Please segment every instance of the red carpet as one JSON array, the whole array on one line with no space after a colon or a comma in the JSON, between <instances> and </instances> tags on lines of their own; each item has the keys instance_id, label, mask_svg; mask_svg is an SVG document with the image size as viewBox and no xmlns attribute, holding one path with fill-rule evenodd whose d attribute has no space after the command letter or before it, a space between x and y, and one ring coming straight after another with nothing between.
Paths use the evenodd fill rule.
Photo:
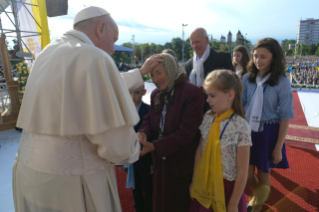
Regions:
<instances>
[{"instance_id":1,"label":"red carpet","mask_svg":"<svg viewBox=\"0 0 319 212\"><path fill-rule=\"evenodd\" d=\"M305 137L310 138L319 139L319 128L318 130L314 129L315 130L307 129L301 129L289 127L288 134L288 135L297 136Z\"/></svg>"},{"instance_id":2,"label":"red carpet","mask_svg":"<svg viewBox=\"0 0 319 212\"><path fill-rule=\"evenodd\" d=\"M319 183L318 179L319 171L317 167L319 167L319 154L317 151L301 149L287 146L287 154L290 166L290 168L285 170L279 169L273 169L271 172L271 192L269 198L263 206L262 211L290 212L319 211ZM250 192L247 188L245 194L250 194Z\"/></svg>"},{"instance_id":3,"label":"red carpet","mask_svg":"<svg viewBox=\"0 0 319 212\"><path fill-rule=\"evenodd\" d=\"M122 210L124 212L134 212L135 210L134 205L134 201L131 189L127 189L126 186L126 173L121 173L117 167L115 167L116 171L118 188Z\"/></svg>"},{"instance_id":4,"label":"red carpet","mask_svg":"<svg viewBox=\"0 0 319 212\"><path fill-rule=\"evenodd\" d=\"M308 127L308 126L301 104L297 92L293 92L293 96L294 112L295 118L296 119L290 120L290 124L286 138L286 145L292 146L297 148L301 148L311 150L316 150L315 145L315 144L319 144L319 128L312 127Z\"/></svg>"},{"instance_id":5,"label":"red carpet","mask_svg":"<svg viewBox=\"0 0 319 212\"><path fill-rule=\"evenodd\" d=\"M290 121L290 125L286 141L286 149L290 168L285 170L279 169L273 169L271 172L271 192L269 198L263 206L262 211L267 212L275 211L276 212L304 212L308 211L312 212L319 211L319 153L316 149L314 144L318 141L319 144L319 128L313 128L309 127L302 109L297 92L293 92L294 104L294 109L295 119ZM117 176L120 199L123 212L134 212L134 202L131 190L125 188L126 182L126 175L119 172L116 167L116 172ZM250 196L250 191L246 187L245 193Z\"/></svg>"},{"instance_id":6,"label":"red carpet","mask_svg":"<svg viewBox=\"0 0 319 212\"><path fill-rule=\"evenodd\" d=\"M290 125L288 130L288 134L285 141L286 145L287 155L290 166L290 168L285 170L281 169L273 169L271 172L271 192L268 198L261 211L290 212L319 211L319 168L319 153L316 149L314 144L319 141L319 128L309 127L308 126L297 92L293 92L294 104L294 111L295 119L290 121ZM246 188L245 192L248 196L251 194L250 190Z\"/></svg>"},{"instance_id":7,"label":"red carpet","mask_svg":"<svg viewBox=\"0 0 319 212\"><path fill-rule=\"evenodd\" d=\"M269 198L262 208L262 211L289 212L319 211L319 168L319 152L311 150L303 149L287 146L287 154L290 166L290 168L285 170L277 169L273 169L271 172L271 184L272 182L271 192ZM126 175L119 172L116 167L116 171L118 183L118 188L123 212L134 212L134 202L131 190L125 188L126 180ZM249 190L246 188L246 194L250 194Z\"/></svg>"}]
</instances>

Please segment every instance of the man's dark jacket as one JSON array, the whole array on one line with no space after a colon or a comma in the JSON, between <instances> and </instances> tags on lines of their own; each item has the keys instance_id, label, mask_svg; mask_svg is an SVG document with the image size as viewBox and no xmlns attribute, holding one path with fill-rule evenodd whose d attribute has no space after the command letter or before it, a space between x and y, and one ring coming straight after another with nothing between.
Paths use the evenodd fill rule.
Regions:
<instances>
[{"instance_id":1,"label":"man's dark jacket","mask_svg":"<svg viewBox=\"0 0 319 212\"><path fill-rule=\"evenodd\" d=\"M212 49L210 49L210 54L204 63L204 74L205 78L212 71L219 69L224 69L234 71L230 54L226 52L220 51L216 51ZM188 76L190 76L190 74L193 69L193 58L190 58L185 64L185 70ZM210 108L207 102L205 101L203 110L205 114ZM205 93L205 98L206 100L207 96Z\"/></svg>"},{"instance_id":2,"label":"man's dark jacket","mask_svg":"<svg viewBox=\"0 0 319 212\"><path fill-rule=\"evenodd\" d=\"M210 49L210 54L209 56L204 63L204 71L205 77L212 71L218 69L225 69L234 71L230 54L226 52L220 51L216 51L212 49ZM185 70L188 76L189 76L191 72L193 69L193 58L190 58L185 64Z\"/></svg>"}]
</instances>

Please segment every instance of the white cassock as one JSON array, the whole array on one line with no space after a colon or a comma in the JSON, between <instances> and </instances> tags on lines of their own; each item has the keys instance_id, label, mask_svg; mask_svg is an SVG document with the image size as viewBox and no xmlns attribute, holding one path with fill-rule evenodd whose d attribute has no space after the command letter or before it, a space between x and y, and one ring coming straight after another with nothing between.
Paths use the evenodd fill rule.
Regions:
<instances>
[{"instance_id":1,"label":"white cassock","mask_svg":"<svg viewBox=\"0 0 319 212\"><path fill-rule=\"evenodd\" d=\"M18 152L13 168L13 191L16 212L116 212L121 211L116 178L114 164L127 164L135 162L139 156L140 147L133 126L140 120L128 90L139 87L144 83L138 70L126 73L120 74L113 60L108 54L96 47L86 35L80 32L71 30L47 46L36 60L29 77L17 124L17 126L23 129Z\"/></svg>"}]
</instances>

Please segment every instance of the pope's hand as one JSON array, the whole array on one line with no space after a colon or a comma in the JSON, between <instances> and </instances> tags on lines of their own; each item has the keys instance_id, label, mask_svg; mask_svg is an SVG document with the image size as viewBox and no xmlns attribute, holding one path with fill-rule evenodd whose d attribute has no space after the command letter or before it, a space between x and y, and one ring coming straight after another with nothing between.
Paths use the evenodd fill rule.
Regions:
<instances>
[{"instance_id":1,"label":"pope's hand","mask_svg":"<svg viewBox=\"0 0 319 212\"><path fill-rule=\"evenodd\" d=\"M144 140L139 140L139 141L142 146L142 150L140 152L140 156L143 156L150 152L156 151L155 150L155 148L153 144Z\"/></svg>"},{"instance_id":2,"label":"pope's hand","mask_svg":"<svg viewBox=\"0 0 319 212\"><path fill-rule=\"evenodd\" d=\"M164 59L164 56L159 54L154 54L156 55L153 55L145 61L145 62L142 67L141 66L140 72L142 76L146 75L150 73L154 67L160 63L163 63L164 62L163 57Z\"/></svg>"}]
</instances>

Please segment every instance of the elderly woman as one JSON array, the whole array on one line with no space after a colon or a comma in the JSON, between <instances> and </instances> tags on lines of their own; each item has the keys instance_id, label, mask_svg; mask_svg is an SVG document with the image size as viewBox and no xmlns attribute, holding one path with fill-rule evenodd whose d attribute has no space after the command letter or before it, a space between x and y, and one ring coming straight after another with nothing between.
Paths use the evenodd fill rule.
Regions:
<instances>
[{"instance_id":1,"label":"elderly woman","mask_svg":"<svg viewBox=\"0 0 319 212\"><path fill-rule=\"evenodd\" d=\"M176 60L170 54L162 53L164 57L164 63L159 64L152 70L151 75L153 81L157 87L153 92L151 96L151 104L149 112L144 118L143 123L139 130L138 134L142 145L141 156L152 151L154 170L153 193L153 212L185 212L189 210L190 202L189 186L192 180L192 174L194 162L194 157L200 134L198 128L201 123L203 115L204 96L203 91L198 87L186 81L187 76L182 68L178 65Z\"/></svg>"}]
</instances>

